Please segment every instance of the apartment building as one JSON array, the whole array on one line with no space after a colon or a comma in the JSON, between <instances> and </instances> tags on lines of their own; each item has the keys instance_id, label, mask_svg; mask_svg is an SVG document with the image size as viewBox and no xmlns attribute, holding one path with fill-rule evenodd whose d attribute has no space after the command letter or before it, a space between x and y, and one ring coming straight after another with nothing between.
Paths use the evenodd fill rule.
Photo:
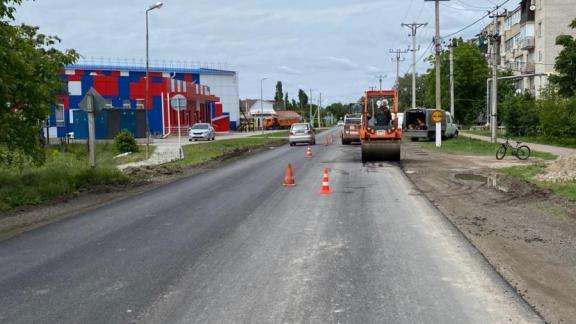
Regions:
<instances>
[{"instance_id":1,"label":"apartment building","mask_svg":"<svg viewBox=\"0 0 576 324\"><path fill-rule=\"evenodd\" d=\"M554 73L554 67L555 59L562 47L555 45L556 36L563 34L576 35L575 31L568 26L576 16L576 6L573 0L522 0L516 8L507 12L503 16L498 18L497 29L500 36L499 46L494 49L498 64L502 70L510 70L517 76L527 75L515 81L517 89L528 91L532 94L538 96L541 89L547 85L547 75ZM483 34L492 34L493 27L491 23L483 29Z\"/></svg>"}]
</instances>

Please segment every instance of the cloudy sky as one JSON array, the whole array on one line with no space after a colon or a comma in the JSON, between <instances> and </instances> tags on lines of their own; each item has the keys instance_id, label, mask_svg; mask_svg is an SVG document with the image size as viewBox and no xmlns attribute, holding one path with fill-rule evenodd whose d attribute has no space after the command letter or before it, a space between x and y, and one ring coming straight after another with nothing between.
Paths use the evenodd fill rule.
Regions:
<instances>
[{"instance_id":1,"label":"cloudy sky","mask_svg":"<svg viewBox=\"0 0 576 324\"><path fill-rule=\"evenodd\" d=\"M417 43L421 46L418 57L430 52L434 28L434 3L421 0L216 0L165 0L161 9L150 12L150 59L213 62L225 62L228 68L239 72L241 98L256 98L260 96L260 79L265 77L264 98L273 98L275 81L281 80L290 96L296 95L298 89L313 89L313 97L322 92L323 102L353 102L369 87L378 85L377 75L385 75L383 85L386 89L394 84L396 69L390 49L407 49L411 44L408 28L401 28L401 22L428 22L428 26L418 29ZM141 59L145 57L145 9L155 0L37 0L27 2L18 9L17 21L39 26L43 33L57 35L63 40L61 48L75 48L85 58L96 57ZM441 2L441 35L447 35L457 31L483 16L489 8L505 0L454 0ZM458 34L463 37L472 37L488 22L488 18ZM410 70L411 56L410 52L400 66L401 74ZM416 65L419 71L427 70L429 63L423 61ZM506 7L514 6L519 1L511 0Z\"/></svg>"}]
</instances>

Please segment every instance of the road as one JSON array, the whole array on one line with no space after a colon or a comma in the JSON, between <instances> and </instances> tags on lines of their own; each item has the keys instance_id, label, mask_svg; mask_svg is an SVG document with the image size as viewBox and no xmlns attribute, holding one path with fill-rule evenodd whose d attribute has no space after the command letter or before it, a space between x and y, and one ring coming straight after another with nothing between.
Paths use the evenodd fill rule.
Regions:
<instances>
[{"instance_id":1,"label":"road","mask_svg":"<svg viewBox=\"0 0 576 324\"><path fill-rule=\"evenodd\" d=\"M360 164L359 146L314 146L314 159L305 159L306 146L290 147L285 145L203 174L197 175L24 234L0 243L0 323L297 323L515 323L541 321L484 260L479 254L412 185L395 164ZM287 162L293 164L297 186L290 188L280 186ZM319 196L323 168L329 168L332 195Z\"/></svg>"}]
</instances>

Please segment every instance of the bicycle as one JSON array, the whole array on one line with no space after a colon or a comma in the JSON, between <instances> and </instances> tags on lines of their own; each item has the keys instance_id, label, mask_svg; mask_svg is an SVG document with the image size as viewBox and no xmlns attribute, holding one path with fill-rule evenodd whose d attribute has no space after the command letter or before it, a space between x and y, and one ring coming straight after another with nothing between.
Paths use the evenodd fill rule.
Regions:
<instances>
[{"instance_id":1,"label":"bicycle","mask_svg":"<svg viewBox=\"0 0 576 324\"><path fill-rule=\"evenodd\" d=\"M511 154L521 160L525 160L529 158L531 152L530 148L526 145L519 145L522 143L516 140L516 146L512 146L509 141L509 138L507 138L505 143L501 144L496 153L497 160L502 160L506 154L508 149L511 149Z\"/></svg>"}]
</instances>

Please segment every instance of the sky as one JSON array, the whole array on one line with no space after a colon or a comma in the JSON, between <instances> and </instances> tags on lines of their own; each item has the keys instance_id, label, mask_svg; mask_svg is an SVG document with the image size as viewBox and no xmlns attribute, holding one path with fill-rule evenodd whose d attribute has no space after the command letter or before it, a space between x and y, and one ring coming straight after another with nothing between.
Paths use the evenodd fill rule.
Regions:
<instances>
[{"instance_id":1,"label":"sky","mask_svg":"<svg viewBox=\"0 0 576 324\"><path fill-rule=\"evenodd\" d=\"M407 50L412 42L409 29L400 25L404 23L429 23L417 31L417 59L431 54L434 31L434 2L419 0L209 0L164 0L162 8L149 12L150 48L150 60L226 63L227 69L239 72L240 98L260 98L260 79L269 78L263 82L264 99L273 99L276 81L281 81L290 98L296 97L298 89L312 90L313 101L317 102L321 92L323 105L335 102L354 102L371 86L379 87L378 75L383 75L383 88L392 88L396 77L396 64L390 51L398 49ZM42 33L59 36L62 40L60 48L74 48L85 58L140 59L145 58L145 11L155 0L37 0L27 1L17 9L17 22L39 26ZM487 11L506 0L453 0L441 2L440 16L441 36L454 33L485 15ZM486 18L455 36L473 38L490 19ZM400 75L411 71L412 53L403 54L404 61L400 62ZM417 65L417 71L424 72L431 64L422 59ZM511 9L519 0L511 0L504 6Z\"/></svg>"}]
</instances>

